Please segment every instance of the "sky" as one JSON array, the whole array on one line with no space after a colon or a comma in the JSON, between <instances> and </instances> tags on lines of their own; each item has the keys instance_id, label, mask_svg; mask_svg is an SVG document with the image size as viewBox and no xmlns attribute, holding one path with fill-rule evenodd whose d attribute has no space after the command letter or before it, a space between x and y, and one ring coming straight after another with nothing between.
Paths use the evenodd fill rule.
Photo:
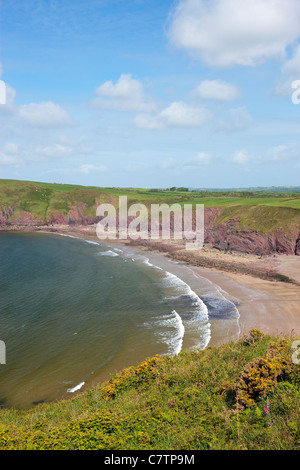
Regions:
<instances>
[{"instance_id":1,"label":"sky","mask_svg":"<svg viewBox=\"0 0 300 470\"><path fill-rule=\"evenodd\" d=\"M165 188L176 186L195 188L232 188L274 186L300 186L300 0L0 0L0 178L87 185L105 187Z\"/></svg>"}]
</instances>

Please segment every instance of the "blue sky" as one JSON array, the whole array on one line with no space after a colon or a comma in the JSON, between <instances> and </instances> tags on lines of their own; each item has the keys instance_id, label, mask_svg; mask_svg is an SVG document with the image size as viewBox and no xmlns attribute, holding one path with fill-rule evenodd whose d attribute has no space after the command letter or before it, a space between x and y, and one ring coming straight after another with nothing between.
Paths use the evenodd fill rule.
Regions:
<instances>
[{"instance_id":1,"label":"blue sky","mask_svg":"<svg viewBox=\"0 0 300 470\"><path fill-rule=\"evenodd\" d=\"M0 105L0 178L5 178L102 186L137 187L159 187L182 186L202 188L286 185L295 186L300 184L300 105L292 102L292 83L300 78L300 0L25 0L0 0L0 77L6 86L6 103Z\"/></svg>"}]
</instances>

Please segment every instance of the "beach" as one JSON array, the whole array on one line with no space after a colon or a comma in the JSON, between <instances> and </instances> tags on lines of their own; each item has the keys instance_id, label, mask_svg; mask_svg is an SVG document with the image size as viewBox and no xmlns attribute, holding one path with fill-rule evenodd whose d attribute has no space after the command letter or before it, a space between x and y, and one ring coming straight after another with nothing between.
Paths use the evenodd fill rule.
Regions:
<instances>
[{"instance_id":1,"label":"beach","mask_svg":"<svg viewBox=\"0 0 300 470\"><path fill-rule=\"evenodd\" d=\"M219 272L214 270L192 267L196 274L209 280L216 284L231 296L237 299L240 316L239 321L241 332L246 334L251 328L256 328L267 334L300 334L300 287L298 286L277 281L269 281L256 278L243 274L235 274Z\"/></svg>"},{"instance_id":2,"label":"beach","mask_svg":"<svg viewBox=\"0 0 300 470\"><path fill-rule=\"evenodd\" d=\"M224 253L206 246L196 254L201 255L202 266L196 266L186 260L186 255L190 257L192 252L186 252L181 245L179 251L169 250L169 244L165 244L166 248L162 249L161 245L156 246L147 242L140 245L134 243L134 249L146 251L151 257L151 253L158 257L175 259L191 269L197 277L206 279L220 288L226 298L233 300L238 307L239 315L239 325L240 335L246 334L252 328L256 328L267 334L300 335L300 260L299 256L275 255L263 257L241 253ZM65 226L60 226L50 231L68 234L98 241L94 228L85 226L71 229ZM256 273L257 269L262 273L279 273L292 279L292 283L265 279L260 276L247 274L245 272ZM107 240L107 243L131 246L130 240ZM228 271L228 265L234 266L234 272ZM206 259L208 267L202 267ZM210 266L218 265L218 269Z\"/></svg>"}]
</instances>

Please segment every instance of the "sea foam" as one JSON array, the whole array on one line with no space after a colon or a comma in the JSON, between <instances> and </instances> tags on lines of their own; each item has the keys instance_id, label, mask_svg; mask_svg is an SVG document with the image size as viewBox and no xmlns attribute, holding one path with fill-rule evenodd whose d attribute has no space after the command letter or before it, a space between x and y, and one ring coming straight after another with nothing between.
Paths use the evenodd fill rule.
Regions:
<instances>
[{"instance_id":1,"label":"sea foam","mask_svg":"<svg viewBox=\"0 0 300 470\"><path fill-rule=\"evenodd\" d=\"M97 254L100 256L108 256L115 257L119 256L118 254L113 251L109 250L108 251L100 252Z\"/></svg>"},{"instance_id":2,"label":"sea foam","mask_svg":"<svg viewBox=\"0 0 300 470\"><path fill-rule=\"evenodd\" d=\"M81 388L85 383L86 382L82 382L80 383L74 387L72 388L68 388L67 391L69 393L73 393L80 389L81 389Z\"/></svg>"}]
</instances>

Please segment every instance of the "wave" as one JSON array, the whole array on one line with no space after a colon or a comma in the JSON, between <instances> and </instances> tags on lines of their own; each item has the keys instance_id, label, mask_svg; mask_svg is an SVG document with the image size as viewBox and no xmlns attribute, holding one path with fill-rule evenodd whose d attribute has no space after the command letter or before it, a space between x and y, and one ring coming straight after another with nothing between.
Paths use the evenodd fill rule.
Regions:
<instances>
[{"instance_id":1,"label":"wave","mask_svg":"<svg viewBox=\"0 0 300 470\"><path fill-rule=\"evenodd\" d=\"M172 295L167 299L190 299L191 303L191 306L197 309L197 314L201 316L203 320L208 320L208 310L205 304L195 292L191 288L188 284L175 275L165 270L166 275L163 281L165 288L170 288L178 293L176 295Z\"/></svg>"},{"instance_id":2,"label":"wave","mask_svg":"<svg viewBox=\"0 0 300 470\"><path fill-rule=\"evenodd\" d=\"M86 242L87 243L95 245L99 245L100 244L96 241L91 240L84 238L72 235L63 233L55 232L54 234L57 235L71 238ZM42 233L51 233L53 234L52 232L42 231L39 232Z\"/></svg>"},{"instance_id":3,"label":"wave","mask_svg":"<svg viewBox=\"0 0 300 470\"><path fill-rule=\"evenodd\" d=\"M177 343L177 346L175 351L175 355L180 353L179 352L181 351L182 347L184 334L185 332L185 328L183 324L183 322L180 316L174 309L173 313L176 317L178 326L177 331L178 331L176 339Z\"/></svg>"},{"instance_id":4,"label":"wave","mask_svg":"<svg viewBox=\"0 0 300 470\"><path fill-rule=\"evenodd\" d=\"M99 243L95 241L84 239L83 240L87 243L95 245L99 245Z\"/></svg>"},{"instance_id":5,"label":"wave","mask_svg":"<svg viewBox=\"0 0 300 470\"><path fill-rule=\"evenodd\" d=\"M167 344L168 349L166 354L171 355L177 355L181 352L185 330L185 328L182 319L178 313L174 309L169 315L165 315L161 317L157 317L150 322L144 324L144 326L149 327L154 327L156 331L155 334L163 343Z\"/></svg>"},{"instance_id":6,"label":"wave","mask_svg":"<svg viewBox=\"0 0 300 470\"><path fill-rule=\"evenodd\" d=\"M118 254L113 251L109 250L108 251L100 252L97 253L97 255L102 256L108 256L115 257L119 256Z\"/></svg>"},{"instance_id":7,"label":"wave","mask_svg":"<svg viewBox=\"0 0 300 470\"><path fill-rule=\"evenodd\" d=\"M85 383L86 382L82 382L80 383L74 387L72 388L68 388L67 391L69 393L73 393L78 390L82 388L82 387Z\"/></svg>"},{"instance_id":8,"label":"wave","mask_svg":"<svg viewBox=\"0 0 300 470\"><path fill-rule=\"evenodd\" d=\"M163 269L151 263L150 264L149 258L144 257L144 261L143 259L144 264L148 265L149 266L159 270L163 270Z\"/></svg>"},{"instance_id":9,"label":"wave","mask_svg":"<svg viewBox=\"0 0 300 470\"><path fill-rule=\"evenodd\" d=\"M154 319L153 324L148 325L159 329L156 335L160 337L168 346L168 354L177 355L182 350L184 337L186 331L192 332L194 344L194 348L204 349L209 343L211 336L210 326L207 306L205 304L189 285L177 276L149 262L149 259L145 257L139 257L142 262L151 268L156 268L162 272L157 274L160 276L160 281L164 291L164 302L170 305L170 315Z\"/></svg>"}]
</instances>

